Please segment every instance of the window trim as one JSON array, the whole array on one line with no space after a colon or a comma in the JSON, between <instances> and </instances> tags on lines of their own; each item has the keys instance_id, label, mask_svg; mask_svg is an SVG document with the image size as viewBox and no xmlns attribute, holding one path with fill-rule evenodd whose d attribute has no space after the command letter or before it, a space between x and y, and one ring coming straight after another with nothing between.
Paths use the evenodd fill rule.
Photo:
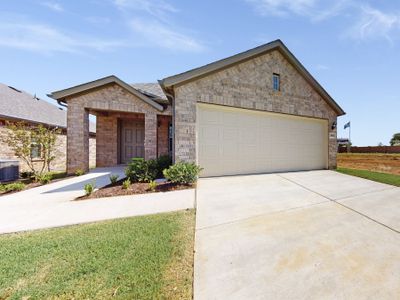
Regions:
<instances>
[{"instance_id":1,"label":"window trim","mask_svg":"<svg viewBox=\"0 0 400 300\"><path fill-rule=\"evenodd\" d=\"M43 151L41 146L42 145L34 141L33 140L30 146L30 156L32 161L38 161L43 160ZM38 149L37 150L37 156L33 156L32 153L34 148Z\"/></svg>"},{"instance_id":2,"label":"window trim","mask_svg":"<svg viewBox=\"0 0 400 300\"><path fill-rule=\"evenodd\" d=\"M281 91L281 89L280 74L278 73L273 73L272 78L272 87L274 91ZM277 79L277 82L275 82L275 79ZM277 87L276 89L276 85L277 83Z\"/></svg>"}]
</instances>

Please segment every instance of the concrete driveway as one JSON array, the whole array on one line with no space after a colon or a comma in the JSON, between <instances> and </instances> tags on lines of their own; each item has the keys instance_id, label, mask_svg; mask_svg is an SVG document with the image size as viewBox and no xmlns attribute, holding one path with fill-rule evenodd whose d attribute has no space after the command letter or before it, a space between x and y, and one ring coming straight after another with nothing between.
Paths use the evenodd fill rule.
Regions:
<instances>
[{"instance_id":1,"label":"concrete driveway","mask_svg":"<svg viewBox=\"0 0 400 300\"><path fill-rule=\"evenodd\" d=\"M303 172L201 179L197 191L197 216L195 249L194 300L209 299L400 299L400 188L382 184L330 171Z\"/></svg>"}]
</instances>

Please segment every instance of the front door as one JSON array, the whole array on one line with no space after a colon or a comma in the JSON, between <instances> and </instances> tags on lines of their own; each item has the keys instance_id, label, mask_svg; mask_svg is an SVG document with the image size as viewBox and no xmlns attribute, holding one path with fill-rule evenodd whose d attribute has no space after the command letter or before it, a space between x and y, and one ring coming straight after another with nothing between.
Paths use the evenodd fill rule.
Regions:
<instances>
[{"instance_id":1,"label":"front door","mask_svg":"<svg viewBox=\"0 0 400 300\"><path fill-rule=\"evenodd\" d=\"M121 123L121 163L128 163L132 158L137 157L144 157L144 121L127 120L123 120Z\"/></svg>"}]
</instances>

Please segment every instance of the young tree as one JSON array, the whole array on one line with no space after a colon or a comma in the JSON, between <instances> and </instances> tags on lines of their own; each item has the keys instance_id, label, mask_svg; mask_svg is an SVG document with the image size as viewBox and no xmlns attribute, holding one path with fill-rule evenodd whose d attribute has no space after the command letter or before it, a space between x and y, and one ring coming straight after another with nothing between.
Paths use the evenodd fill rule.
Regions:
<instances>
[{"instance_id":1,"label":"young tree","mask_svg":"<svg viewBox=\"0 0 400 300\"><path fill-rule=\"evenodd\" d=\"M50 166L55 157L55 145L57 136L61 131L57 128L51 129L42 125L34 126L30 126L23 122L12 123L8 122L6 127L9 129L4 137L1 140L9 146L17 157L23 160L35 176L39 176L43 174L44 170L50 171ZM34 148L38 153L40 159L38 160L34 158L32 154ZM38 167L34 167L36 163Z\"/></svg>"},{"instance_id":2,"label":"young tree","mask_svg":"<svg viewBox=\"0 0 400 300\"><path fill-rule=\"evenodd\" d=\"M400 133L395 133L390 141L390 145L393 146L400 145Z\"/></svg>"}]
</instances>

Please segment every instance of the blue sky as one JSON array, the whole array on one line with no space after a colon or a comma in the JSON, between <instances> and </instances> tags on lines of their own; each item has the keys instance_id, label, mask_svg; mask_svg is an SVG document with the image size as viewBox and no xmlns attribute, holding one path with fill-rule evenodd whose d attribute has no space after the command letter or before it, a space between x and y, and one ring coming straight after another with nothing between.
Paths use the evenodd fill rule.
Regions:
<instances>
[{"instance_id":1,"label":"blue sky","mask_svg":"<svg viewBox=\"0 0 400 300\"><path fill-rule=\"evenodd\" d=\"M387 145L392 134L400 131L400 3L396 1L382 1L262 0L204 0L200 1L168 0L89 0L83 1L27 0L11 1L1 0L0 5L0 82L15 86L44 98L49 92L113 74L128 82L150 82L232 55L275 39L280 38L348 114L339 119L339 137L347 137L347 132L342 129L345 122L352 121L352 142L357 145L376 145L381 142Z\"/></svg>"}]
</instances>

